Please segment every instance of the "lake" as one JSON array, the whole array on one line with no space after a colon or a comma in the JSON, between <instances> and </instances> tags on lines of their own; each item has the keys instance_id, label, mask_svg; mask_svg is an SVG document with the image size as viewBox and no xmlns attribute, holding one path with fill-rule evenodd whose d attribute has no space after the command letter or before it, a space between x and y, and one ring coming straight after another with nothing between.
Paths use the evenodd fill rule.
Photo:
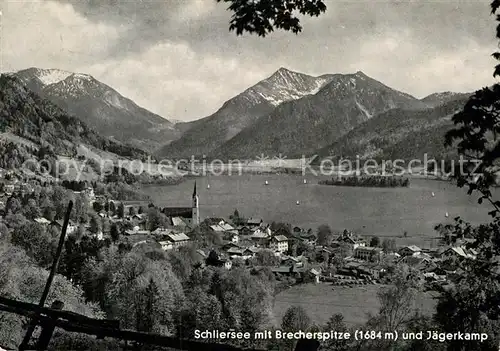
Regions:
<instances>
[{"instance_id":1,"label":"lake","mask_svg":"<svg viewBox=\"0 0 500 351\"><path fill-rule=\"evenodd\" d=\"M454 217L459 216L472 223L479 223L489 220L488 212L491 208L486 204L481 205L477 204L478 195L468 196L465 188L460 189L448 182L423 179L411 179L409 188L376 188L318 185L318 177L308 176L308 184L303 184L304 177L299 175L263 175L243 174L243 175L200 177L196 179L199 198L201 219L208 217L220 217L227 218L237 209L243 217L262 218L266 222L278 221L290 223L294 226L316 229L320 224L328 224L335 231L352 230L361 235L399 238L397 244L416 244L424 247L437 246L436 233L433 229L437 223L451 223ZM144 192L150 196L155 204L162 206L190 206L194 182L194 178L177 185L169 186L144 186ZM405 230L408 234L406 239L401 237ZM450 217L445 217L447 211Z\"/></svg>"}]
</instances>

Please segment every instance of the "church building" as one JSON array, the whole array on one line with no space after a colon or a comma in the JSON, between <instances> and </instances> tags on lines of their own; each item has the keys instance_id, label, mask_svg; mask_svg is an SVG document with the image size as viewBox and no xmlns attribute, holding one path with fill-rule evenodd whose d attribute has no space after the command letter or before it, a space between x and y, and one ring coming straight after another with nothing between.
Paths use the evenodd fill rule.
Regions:
<instances>
[{"instance_id":1,"label":"church building","mask_svg":"<svg viewBox=\"0 0 500 351\"><path fill-rule=\"evenodd\" d=\"M196 182L195 180L194 187L192 198L192 207L165 207L161 210L167 217L172 218L180 218L187 224L193 227L199 225L200 221L199 206L199 198L197 194Z\"/></svg>"}]
</instances>

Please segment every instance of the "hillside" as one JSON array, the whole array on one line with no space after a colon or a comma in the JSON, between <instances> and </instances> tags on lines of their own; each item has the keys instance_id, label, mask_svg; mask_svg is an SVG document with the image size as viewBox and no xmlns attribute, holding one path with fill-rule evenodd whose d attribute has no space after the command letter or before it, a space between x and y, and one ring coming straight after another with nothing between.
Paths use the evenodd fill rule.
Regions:
<instances>
[{"instance_id":1,"label":"hillside","mask_svg":"<svg viewBox=\"0 0 500 351\"><path fill-rule=\"evenodd\" d=\"M87 144L125 157L146 157L145 153L141 150L112 141L100 135L77 118L70 115L50 102L40 97L25 87L23 83L15 77L7 75L0 75L0 109L2 116L0 123L0 132L4 133L8 132L30 141L40 146L49 146L58 154L71 156L75 154L76 146L80 143Z\"/></svg>"},{"instance_id":2,"label":"hillside","mask_svg":"<svg viewBox=\"0 0 500 351\"><path fill-rule=\"evenodd\" d=\"M269 114L260 118L252 125L244 130L213 152L210 156L226 159L239 159L254 158L258 155L264 154L271 157L281 153L289 158L310 154L338 139L358 125L381 113L395 108L416 109L427 108L426 104L407 94L392 89L360 72L353 74L338 74L329 76L329 82L315 94L282 104Z\"/></svg>"},{"instance_id":3,"label":"hillside","mask_svg":"<svg viewBox=\"0 0 500 351\"><path fill-rule=\"evenodd\" d=\"M240 94L224 103L222 107L212 115L193 122L186 123L178 127L187 130L179 139L174 141L169 145L159 150L158 154L162 157L189 157L193 155L200 156L204 154L209 154L214 150L246 128L253 125L260 117L265 116L272 112L274 108L284 102L299 99L305 96L316 93L319 89L329 82L332 76L327 75L315 77L291 71L281 67L273 75L251 87Z\"/></svg>"},{"instance_id":4,"label":"hillside","mask_svg":"<svg viewBox=\"0 0 500 351\"><path fill-rule=\"evenodd\" d=\"M444 148L444 135L453 125L451 117L462 108L469 96L465 96L458 99L450 101L434 108L429 108L422 110L394 109L381 114L361 124L329 146L323 148L316 152L319 158L332 157L354 158L358 156L363 159L370 158L389 160L402 159L407 160L416 158L423 160L425 152L430 157L444 157L453 151Z\"/></svg>"},{"instance_id":5,"label":"hillside","mask_svg":"<svg viewBox=\"0 0 500 351\"><path fill-rule=\"evenodd\" d=\"M31 91L54 103L64 110L80 119L102 135L149 150L153 150L179 137L180 133L171 122L139 106L129 99L124 97L110 87L89 75L64 71L55 69L48 69L31 68L14 73Z\"/></svg>"},{"instance_id":6,"label":"hillside","mask_svg":"<svg viewBox=\"0 0 500 351\"><path fill-rule=\"evenodd\" d=\"M420 100L423 102L429 106L427 107L436 107L443 104L456 100L458 100L469 97L472 94L468 93L445 92L442 92L438 93L434 93L427 96Z\"/></svg>"}]
</instances>

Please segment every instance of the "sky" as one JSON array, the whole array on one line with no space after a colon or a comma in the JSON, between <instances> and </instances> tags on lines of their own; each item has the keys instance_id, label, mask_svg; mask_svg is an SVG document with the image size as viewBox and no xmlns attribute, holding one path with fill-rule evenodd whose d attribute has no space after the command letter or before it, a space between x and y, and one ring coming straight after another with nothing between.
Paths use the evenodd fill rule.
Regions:
<instances>
[{"instance_id":1,"label":"sky","mask_svg":"<svg viewBox=\"0 0 500 351\"><path fill-rule=\"evenodd\" d=\"M497 49L494 18L490 13L489 0L362 0L326 0L327 12L318 18L302 18L303 31L297 35L285 32L276 32L264 38L250 35L238 36L229 30L230 13L227 4L208 0L0 0L0 72L9 72L32 67L61 69L91 75L147 109L169 119L186 121L205 117L215 112L224 102L265 78L281 67L312 75L363 72L389 86L420 98L435 92L445 91L470 92L495 82L492 76L495 63L490 54Z\"/></svg>"}]
</instances>

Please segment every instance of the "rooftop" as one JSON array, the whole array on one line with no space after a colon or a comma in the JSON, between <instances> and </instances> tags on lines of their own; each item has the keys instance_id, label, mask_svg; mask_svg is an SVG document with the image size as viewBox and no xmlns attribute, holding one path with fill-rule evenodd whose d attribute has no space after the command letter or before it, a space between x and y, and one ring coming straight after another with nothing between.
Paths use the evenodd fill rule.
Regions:
<instances>
[{"instance_id":1,"label":"rooftop","mask_svg":"<svg viewBox=\"0 0 500 351\"><path fill-rule=\"evenodd\" d=\"M173 233L169 233L171 234L167 234L168 238L175 242L182 241L186 241L191 239L187 236L187 235L183 233L179 233L175 234Z\"/></svg>"},{"instance_id":2,"label":"rooftop","mask_svg":"<svg viewBox=\"0 0 500 351\"><path fill-rule=\"evenodd\" d=\"M190 207L165 207L161 209L162 214L163 213L169 217L175 217L192 218L192 208Z\"/></svg>"},{"instance_id":3,"label":"rooftop","mask_svg":"<svg viewBox=\"0 0 500 351\"><path fill-rule=\"evenodd\" d=\"M275 236L272 238L278 241L288 241L288 238L286 236L282 235L279 235Z\"/></svg>"}]
</instances>

